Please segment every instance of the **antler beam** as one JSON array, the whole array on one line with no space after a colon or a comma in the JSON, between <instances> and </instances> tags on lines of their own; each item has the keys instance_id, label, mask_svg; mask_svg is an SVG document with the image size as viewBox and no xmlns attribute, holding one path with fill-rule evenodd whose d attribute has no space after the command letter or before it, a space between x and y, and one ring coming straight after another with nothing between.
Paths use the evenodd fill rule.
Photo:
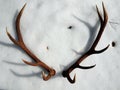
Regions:
<instances>
[{"instance_id":1,"label":"antler beam","mask_svg":"<svg viewBox=\"0 0 120 90\"><path fill-rule=\"evenodd\" d=\"M80 66L79 64L89 56L93 54L99 54L107 50L109 46L109 45L103 49L101 50L97 50L99 51L95 50L95 49L101 37L106 26L108 19L108 17L105 7L103 2L102 4L104 17L103 19L102 17L97 6L96 7L99 18L101 25L97 36L94 42L89 50L84 54L71 66L66 70L62 72L63 77L67 78L70 83L75 83L76 77L76 76L75 74L73 79L71 79L70 74L73 70L77 68L84 69L89 69L95 67L95 65L86 67L84 66Z\"/></svg>"},{"instance_id":2,"label":"antler beam","mask_svg":"<svg viewBox=\"0 0 120 90\"><path fill-rule=\"evenodd\" d=\"M33 63L23 60L23 62L29 65L35 66L39 66L45 69L48 73L47 77L44 73L43 71L42 74L43 80L45 80L45 81L50 79L50 78L56 74L56 71L52 68L51 68L46 64L43 62L35 55L28 49L23 40L20 29L20 20L23 13L24 9L26 5L26 3L20 11L16 19L16 32L18 37L18 41L14 39L11 35L7 30L7 27L6 30L7 34L10 40L16 45L20 47L22 48L20 49L23 49L27 54L29 56L36 62L34 63Z\"/></svg>"}]
</instances>

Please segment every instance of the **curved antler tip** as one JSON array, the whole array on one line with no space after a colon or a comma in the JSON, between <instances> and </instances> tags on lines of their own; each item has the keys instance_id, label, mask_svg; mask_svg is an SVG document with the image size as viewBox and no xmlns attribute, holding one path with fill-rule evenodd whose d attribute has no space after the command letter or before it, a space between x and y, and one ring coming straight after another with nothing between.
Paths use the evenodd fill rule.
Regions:
<instances>
[{"instance_id":1,"label":"curved antler tip","mask_svg":"<svg viewBox=\"0 0 120 90\"><path fill-rule=\"evenodd\" d=\"M29 62L23 59L21 60L26 64L30 63Z\"/></svg>"},{"instance_id":2,"label":"curved antler tip","mask_svg":"<svg viewBox=\"0 0 120 90\"><path fill-rule=\"evenodd\" d=\"M69 80L71 84L74 84L76 80L76 75L75 73L73 80Z\"/></svg>"},{"instance_id":3,"label":"curved antler tip","mask_svg":"<svg viewBox=\"0 0 120 90\"><path fill-rule=\"evenodd\" d=\"M90 66L81 66L80 64L78 68L83 69L90 69L95 67L96 65L97 64Z\"/></svg>"},{"instance_id":4,"label":"curved antler tip","mask_svg":"<svg viewBox=\"0 0 120 90\"><path fill-rule=\"evenodd\" d=\"M24 10L27 4L26 2L20 11L17 18L18 20L19 21Z\"/></svg>"},{"instance_id":5,"label":"curved antler tip","mask_svg":"<svg viewBox=\"0 0 120 90\"><path fill-rule=\"evenodd\" d=\"M102 1L102 5L104 14L105 23L106 22L108 21L108 17L106 9L104 3Z\"/></svg>"},{"instance_id":6,"label":"curved antler tip","mask_svg":"<svg viewBox=\"0 0 120 90\"><path fill-rule=\"evenodd\" d=\"M6 32L9 38L14 44L18 44L18 42L13 38L9 32L8 31L6 26Z\"/></svg>"},{"instance_id":7,"label":"curved antler tip","mask_svg":"<svg viewBox=\"0 0 120 90\"><path fill-rule=\"evenodd\" d=\"M108 49L110 45L111 44L107 44L109 45L105 48Z\"/></svg>"},{"instance_id":8,"label":"curved antler tip","mask_svg":"<svg viewBox=\"0 0 120 90\"><path fill-rule=\"evenodd\" d=\"M63 77L68 79L68 80L71 84L75 83L76 79L76 74L75 74L73 79L70 78L72 77L70 77L68 72L67 71L63 71L62 73Z\"/></svg>"},{"instance_id":9,"label":"curved antler tip","mask_svg":"<svg viewBox=\"0 0 120 90\"><path fill-rule=\"evenodd\" d=\"M7 31L7 26L6 29Z\"/></svg>"},{"instance_id":10,"label":"curved antler tip","mask_svg":"<svg viewBox=\"0 0 120 90\"><path fill-rule=\"evenodd\" d=\"M45 74L43 70L42 72L42 74L43 80L45 78Z\"/></svg>"},{"instance_id":11,"label":"curved antler tip","mask_svg":"<svg viewBox=\"0 0 120 90\"><path fill-rule=\"evenodd\" d=\"M43 70L42 72L42 77L44 81L45 81L49 80L51 76L50 75L46 76Z\"/></svg>"},{"instance_id":12,"label":"curved antler tip","mask_svg":"<svg viewBox=\"0 0 120 90\"><path fill-rule=\"evenodd\" d=\"M97 8L98 8L97 4L96 7Z\"/></svg>"},{"instance_id":13,"label":"curved antler tip","mask_svg":"<svg viewBox=\"0 0 120 90\"><path fill-rule=\"evenodd\" d=\"M100 13L97 5L96 4L96 8L98 15Z\"/></svg>"},{"instance_id":14,"label":"curved antler tip","mask_svg":"<svg viewBox=\"0 0 120 90\"><path fill-rule=\"evenodd\" d=\"M39 63L35 63L29 62L23 59L21 60L26 64L33 66L39 66Z\"/></svg>"},{"instance_id":15,"label":"curved antler tip","mask_svg":"<svg viewBox=\"0 0 120 90\"><path fill-rule=\"evenodd\" d=\"M7 29L7 27L6 26L6 30L7 36L9 33Z\"/></svg>"},{"instance_id":16,"label":"curved antler tip","mask_svg":"<svg viewBox=\"0 0 120 90\"><path fill-rule=\"evenodd\" d=\"M26 7L27 3L25 3L23 7L24 9Z\"/></svg>"},{"instance_id":17,"label":"curved antler tip","mask_svg":"<svg viewBox=\"0 0 120 90\"><path fill-rule=\"evenodd\" d=\"M73 79L74 83L76 80L76 72Z\"/></svg>"},{"instance_id":18,"label":"curved antler tip","mask_svg":"<svg viewBox=\"0 0 120 90\"><path fill-rule=\"evenodd\" d=\"M52 70L49 71L48 76L47 74L46 76L44 71L42 71L42 76L43 80L47 81L48 80L57 73L56 72L53 68Z\"/></svg>"},{"instance_id":19,"label":"curved antler tip","mask_svg":"<svg viewBox=\"0 0 120 90\"><path fill-rule=\"evenodd\" d=\"M27 5L27 3L24 4Z\"/></svg>"},{"instance_id":20,"label":"curved antler tip","mask_svg":"<svg viewBox=\"0 0 120 90\"><path fill-rule=\"evenodd\" d=\"M27 61L23 59L22 60L25 64Z\"/></svg>"},{"instance_id":21,"label":"curved antler tip","mask_svg":"<svg viewBox=\"0 0 120 90\"><path fill-rule=\"evenodd\" d=\"M107 47L111 46L110 45L109 43Z\"/></svg>"},{"instance_id":22,"label":"curved antler tip","mask_svg":"<svg viewBox=\"0 0 120 90\"><path fill-rule=\"evenodd\" d=\"M102 0L102 6L104 6L104 2Z\"/></svg>"}]
</instances>

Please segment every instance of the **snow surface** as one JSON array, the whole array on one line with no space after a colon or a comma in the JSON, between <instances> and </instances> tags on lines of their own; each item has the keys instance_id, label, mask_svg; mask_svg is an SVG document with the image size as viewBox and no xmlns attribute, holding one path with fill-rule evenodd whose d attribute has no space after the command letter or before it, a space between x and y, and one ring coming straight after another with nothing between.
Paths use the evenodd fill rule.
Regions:
<instances>
[{"instance_id":1,"label":"snow surface","mask_svg":"<svg viewBox=\"0 0 120 90\"><path fill-rule=\"evenodd\" d=\"M120 0L103 0L104 3L109 16L109 20L101 39L97 47L98 50L103 48L107 45L113 41L117 42L115 47L110 46L108 50L98 55L93 55L89 57L80 64L83 65L92 65L96 64L95 68L88 70L75 69L71 74L72 78L76 72L76 84L70 84L67 79L62 77L61 73L65 68L71 64L84 53L86 52L91 45L99 28L100 23L97 14L95 6L97 5L102 13L102 0L0 0L0 90L120 90L120 58L120 29L119 31L120 25ZM22 7L26 3L27 3L21 19L21 25L20 23L21 30L25 43L33 53L37 55L40 59L46 63L57 71L57 73L54 77L47 81L43 81L41 77L41 73L42 69L38 67L34 67L27 65L22 62L22 58L28 61L32 61L23 51L12 43L9 39L6 34L6 26L9 32L16 38L15 29L15 20L18 13ZM69 25L74 27L72 29L68 29ZM49 50L46 50L48 46Z\"/></svg>"}]
</instances>

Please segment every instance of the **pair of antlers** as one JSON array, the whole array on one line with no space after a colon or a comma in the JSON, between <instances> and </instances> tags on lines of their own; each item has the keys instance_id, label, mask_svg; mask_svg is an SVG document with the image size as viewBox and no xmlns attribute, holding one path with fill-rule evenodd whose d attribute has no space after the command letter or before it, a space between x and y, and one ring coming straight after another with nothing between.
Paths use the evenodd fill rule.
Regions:
<instances>
[{"instance_id":1,"label":"pair of antlers","mask_svg":"<svg viewBox=\"0 0 120 90\"><path fill-rule=\"evenodd\" d=\"M96 7L100 22L101 26L100 24L100 28L97 36L94 42L89 50L84 54L71 66L66 70L65 69L62 73L63 77L66 77L70 83L75 83L76 75L75 75L73 79L71 79L70 74L73 70L77 68L84 69L89 69L95 67L95 65L91 66L84 66L78 65L89 56L93 54L98 54L103 52L108 49L109 45L103 49L101 50L97 50L99 51L95 50L95 49L101 37L106 25L108 20L108 16L103 2L102 4L104 17L103 18L99 11L97 5ZM48 80L57 73L56 72L53 68L52 68L48 66L48 65L43 62L35 55L28 49L23 40L20 29L20 20L23 13L24 9L26 5L26 3L20 11L16 19L16 31L18 38L18 40L15 40L7 30L6 28L7 34L8 36L11 41L25 51L27 54L28 55L33 59L35 63L32 63L25 60L23 60L23 62L29 65L34 66L39 66L45 69L48 73L47 77L44 73L43 71L42 74L43 80Z\"/></svg>"}]
</instances>

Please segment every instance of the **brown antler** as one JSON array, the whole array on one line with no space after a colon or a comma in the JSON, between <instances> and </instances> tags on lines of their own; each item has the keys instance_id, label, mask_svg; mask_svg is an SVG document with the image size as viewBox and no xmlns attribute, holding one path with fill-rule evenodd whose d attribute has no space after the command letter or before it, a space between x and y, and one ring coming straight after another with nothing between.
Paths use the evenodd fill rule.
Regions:
<instances>
[{"instance_id":1,"label":"brown antler","mask_svg":"<svg viewBox=\"0 0 120 90\"><path fill-rule=\"evenodd\" d=\"M35 66L39 66L45 69L46 71L47 69L48 74L46 77L43 71L42 74L43 80L47 80L51 78L51 77L55 75L55 73L56 73L54 69L49 67L49 66L40 60L39 60L37 56L32 53L26 46L23 40L20 29L20 20L23 12L26 5L26 3L20 11L17 17L16 22L16 32L18 37L18 41L15 40L10 34L7 30L7 27L6 30L7 34L10 40L15 44L23 49L36 63L33 63L23 60L23 62L29 65Z\"/></svg>"},{"instance_id":2,"label":"brown antler","mask_svg":"<svg viewBox=\"0 0 120 90\"><path fill-rule=\"evenodd\" d=\"M99 41L104 30L108 20L108 16L106 10L104 6L104 3L102 3L103 10L104 16L104 20L102 17L99 11L97 5L96 7L97 11L100 21L101 24L100 29L96 38L90 49L78 59L75 63L62 73L63 77L66 77L70 83L75 83L76 75L74 76L73 80L71 79L70 74L75 68L85 69L89 69L94 67L96 65L86 67L84 66L80 66L79 64L89 56L93 54L98 54L103 52L108 49L109 45L103 49L98 51L95 50L96 47Z\"/></svg>"}]
</instances>

